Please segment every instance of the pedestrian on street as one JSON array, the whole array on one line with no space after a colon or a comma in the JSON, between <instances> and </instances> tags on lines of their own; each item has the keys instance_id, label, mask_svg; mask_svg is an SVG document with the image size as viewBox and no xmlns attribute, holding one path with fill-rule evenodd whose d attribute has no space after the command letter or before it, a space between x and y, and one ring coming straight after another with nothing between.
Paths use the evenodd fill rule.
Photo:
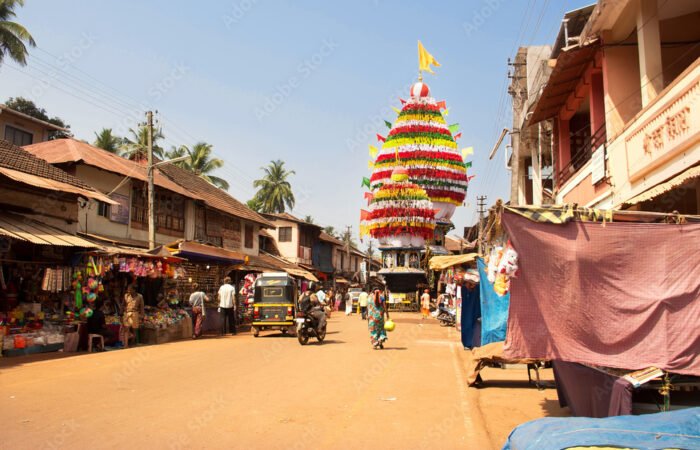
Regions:
<instances>
[{"instance_id":1,"label":"pedestrian on street","mask_svg":"<svg viewBox=\"0 0 700 450\"><path fill-rule=\"evenodd\" d=\"M429 317L430 311L430 302L431 298L429 289L425 289L423 294L421 297L421 307L422 319L425 319Z\"/></svg>"},{"instance_id":2,"label":"pedestrian on street","mask_svg":"<svg viewBox=\"0 0 700 450\"><path fill-rule=\"evenodd\" d=\"M135 337L137 332L141 325L145 312L145 308L143 296L136 291L136 287L132 284L127 288L127 292L125 295L124 307L123 309L124 313L120 330L120 338L124 348L128 348L130 338Z\"/></svg>"},{"instance_id":3,"label":"pedestrian on street","mask_svg":"<svg viewBox=\"0 0 700 450\"><path fill-rule=\"evenodd\" d=\"M336 311L340 311L341 310L341 306L343 299L343 295L340 289L338 289L335 295L335 309Z\"/></svg>"},{"instance_id":4,"label":"pedestrian on street","mask_svg":"<svg viewBox=\"0 0 700 450\"><path fill-rule=\"evenodd\" d=\"M359 302L361 313L361 319L364 320L367 318L367 311L369 295L367 292L363 291L359 296Z\"/></svg>"},{"instance_id":5,"label":"pedestrian on street","mask_svg":"<svg viewBox=\"0 0 700 450\"><path fill-rule=\"evenodd\" d=\"M231 277L224 277L224 283L220 288L218 292L219 304L219 309L218 309L221 321L221 334L222 336L228 333L235 335L236 333L235 310L235 289L231 284Z\"/></svg>"},{"instance_id":6,"label":"pedestrian on street","mask_svg":"<svg viewBox=\"0 0 700 450\"><path fill-rule=\"evenodd\" d=\"M189 298L189 303L192 307L193 333L193 339L201 338L203 321L206 315L205 306L205 302L209 300L205 293L202 291L198 290L198 284L194 283L192 287L193 291Z\"/></svg>"},{"instance_id":7,"label":"pedestrian on street","mask_svg":"<svg viewBox=\"0 0 700 450\"><path fill-rule=\"evenodd\" d=\"M345 307L345 314L346 316L350 316L352 315L353 305L353 301L349 293L350 292L345 291L344 295Z\"/></svg>"},{"instance_id":8,"label":"pedestrian on street","mask_svg":"<svg viewBox=\"0 0 700 450\"><path fill-rule=\"evenodd\" d=\"M384 348L383 344L387 339L386 330L384 329L385 317L389 320L389 314L383 297L381 294L380 290L375 290L373 294L369 299L368 306L368 325L370 333L371 342L375 350Z\"/></svg>"}]
</instances>

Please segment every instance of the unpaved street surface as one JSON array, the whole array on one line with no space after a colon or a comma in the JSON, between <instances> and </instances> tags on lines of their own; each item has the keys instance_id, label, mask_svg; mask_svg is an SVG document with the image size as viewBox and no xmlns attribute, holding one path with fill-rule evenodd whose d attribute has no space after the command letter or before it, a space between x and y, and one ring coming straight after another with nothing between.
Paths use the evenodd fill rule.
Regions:
<instances>
[{"instance_id":1,"label":"unpaved street surface","mask_svg":"<svg viewBox=\"0 0 700 450\"><path fill-rule=\"evenodd\" d=\"M256 339L246 333L234 337L210 338L123 350L61 357L57 355L0 359L0 422L3 430L0 445L2 449L73 448L268 448L273 449L342 448L499 448L514 425L548 414L560 414L553 389L540 391L528 386L525 370L486 369L487 388L466 389L463 370L463 351L454 328L440 328L433 319L422 325L419 315L407 313L392 315L397 325L385 350L372 350L366 326L356 315L349 318L337 313L330 319L327 340L321 346L314 340L302 347L295 338L268 331Z\"/></svg>"}]
</instances>

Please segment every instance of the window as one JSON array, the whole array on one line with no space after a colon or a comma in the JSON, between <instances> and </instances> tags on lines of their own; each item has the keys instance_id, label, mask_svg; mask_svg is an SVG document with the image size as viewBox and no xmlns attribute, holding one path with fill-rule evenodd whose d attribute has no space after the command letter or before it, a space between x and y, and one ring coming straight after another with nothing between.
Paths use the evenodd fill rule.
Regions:
<instances>
[{"instance_id":1,"label":"window","mask_svg":"<svg viewBox=\"0 0 700 450\"><path fill-rule=\"evenodd\" d=\"M97 215L100 216L108 218L110 217L110 205L104 202L100 201L98 201L97 210Z\"/></svg>"},{"instance_id":2,"label":"window","mask_svg":"<svg viewBox=\"0 0 700 450\"><path fill-rule=\"evenodd\" d=\"M8 141L17 146L22 146L29 145L33 143L33 134L19 129L8 125L6 125L5 130L5 134L4 139Z\"/></svg>"},{"instance_id":3,"label":"window","mask_svg":"<svg viewBox=\"0 0 700 450\"><path fill-rule=\"evenodd\" d=\"M253 248L254 244L254 229L253 225L247 224L245 226L245 247L251 249Z\"/></svg>"},{"instance_id":4,"label":"window","mask_svg":"<svg viewBox=\"0 0 700 450\"><path fill-rule=\"evenodd\" d=\"M155 216L157 230L161 232L166 230L171 231L180 232L184 231L184 198L178 195L166 193L156 188L156 195ZM134 185L132 189L132 223L148 224L148 205L145 187Z\"/></svg>"},{"instance_id":5,"label":"window","mask_svg":"<svg viewBox=\"0 0 700 450\"><path fill-rule=\"evenodd\" d=\"M278 231L279 241L280 242L291 242L292 240L292 227L280 227Z\"/></svg>"}]
</instances>

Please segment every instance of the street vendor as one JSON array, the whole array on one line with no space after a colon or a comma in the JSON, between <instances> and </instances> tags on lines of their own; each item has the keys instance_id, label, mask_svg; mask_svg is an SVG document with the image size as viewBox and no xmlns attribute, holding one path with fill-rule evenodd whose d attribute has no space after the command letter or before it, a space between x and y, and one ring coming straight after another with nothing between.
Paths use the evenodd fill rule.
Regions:
<instances>
[{"instance_id":1,"label":"street vendor","mask_svg":"<svg viewBox=\"0 0 700 450\"><path fill-rule=\"evenodd\" d=\"M136 291L136 288L133 284L129 286L125 295L123 308L124 314L122 322L122 327L120 331L122 341L124 348L128 348L129 338L135 337L135 333L141 326L145 312L144 300L142 295Z\"/></svg>"}]
</instances>

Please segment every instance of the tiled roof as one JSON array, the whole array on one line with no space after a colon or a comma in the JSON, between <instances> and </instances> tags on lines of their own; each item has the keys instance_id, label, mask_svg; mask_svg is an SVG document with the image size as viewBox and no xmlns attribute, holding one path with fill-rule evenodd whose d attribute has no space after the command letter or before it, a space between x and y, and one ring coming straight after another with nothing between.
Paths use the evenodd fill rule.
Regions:
<instances>
[{"instance_id":1,"label":"tiled roof","mask_svg":"<svg viewBox=\"0 0 700 450\"><path fill-rule=\"evenodd\" d=\"M147 181L147 169L143 164L123 158L99 148L78 140L68 138L54 140L26 146L26 150L51 164L81 163L114 173L142 181ZM155 185L192 199L202 201L211 207L235 216L261 224L268 227L274 228L267 220L238 201L225 192L219 189L192 173L173 165L161 165L155 171L154 181Z\"/></svg>"},{"instance_id":2,"label":"tiled roof","mask_svg":"<svg viewBox=\"0 0 700 450\"><path fill-rule=\"evenodd\" d=\"M232 215L238 217L257 223L269 228L275 228L272 224L262 216L237 200L225 191L218 188L193 173L173 165L164 165L159 167L162 173L172 181L178 184L202 200L209 206Z\"/></svg>"},{"instance_id":3,"label":"tiled roof","mask_svg":"<svg viewBox=\"0 0 700 450\"><path fill-rule=\"evenodd\" d=\"M346 245L345 244L344 242L331 235L327 233L322 231L319 236L319 239L323 241L331 243L335 245L342 246Z\"/></svg>"},{"instance_id":4,"label":"tiled roof","mask_svg":"<svg viewBox=\"0 0 700 450\"><path fill-rule=\"evenodd\" d=\"M81 141L70 138L53 140L25 146L24 149L41 159L51 164L81 163L120 175L127 176L140 181L147 182L147 168L138 162L127 159ZM154 183L157 186L190 198L200 199L161 174L158 167L155 172Z\"/></svg>"},{"instance_id":5,"label":"tiled roof","mask_svg":"<svg viewBox=\"0 0 700 450\"><path fill-rule=\"evenodd\" d=\"M283 213L263 213L262 215L267 218L271 220L285 220L304 225L307 225L319 228L323 228L321 226L316 224L310 223L296 217L289 213L285 212Z\"/></svg>"},{"instance_id":6,"label":"tiled roof","mask_svg":"<svg viewBox=\"0 0 700 450\"><path fill-rule=\"evenodd\" d=\"M21 148L10 143L4 140L0 140L0 167L11 169L59 182L68 184L88 191L97 192L95 189L89 186L79 179L37 157Z\"/></svg>"}]
</instances>

